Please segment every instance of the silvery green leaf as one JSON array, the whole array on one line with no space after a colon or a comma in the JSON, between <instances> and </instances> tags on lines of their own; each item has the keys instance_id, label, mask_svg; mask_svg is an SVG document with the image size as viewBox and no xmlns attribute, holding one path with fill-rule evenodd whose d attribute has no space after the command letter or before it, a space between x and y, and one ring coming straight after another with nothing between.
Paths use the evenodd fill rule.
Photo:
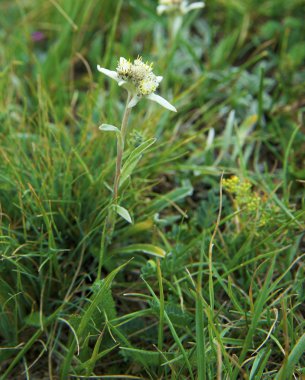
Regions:
<instances>
[{"instance_id":1,"label":"silvery green leaf","mask_svg":"<svg viewBox=\"0 0 305 380\"><path fill-rule=\"evenodd\" d=\"M124 80L120 80L118 83L119 86L122 86L126 84L128 82Z\"/></svg>"},{"instance_id":2,"label":"silvery green leaf","mask_svg":"<svg viewBox=\"0 0 305 380\"><path fill-rule=\"evenodd\" d=\"M144 151L145 151L152 145L153 145L156 140L155 138L152 138L148 140L139 145L138 147L133 150L127 159L122 169L120 182L120 186L129 178L132 173L138 162L141 158Z\"/></svg>"},{"instance_id":3,"label":"silvery green leaf","mask_svg":"<svg viewBox=\"0 0 305 380\"><path fill-rule=\"evenodd\" d=\"M176 108L167 101L167 100L160 96L154 93L151 94L147 96L146 97L146 98L159 104L165 108L171 111L176 112L177 112Z\"/></svg>"},{"instance_id":4,"label":"silvery green leaf","mask_svg":"<svg viewBox=\"0 0 305 380\"><path fill-rule=\"evenodd\" d=\"M204 2L197 2L190 4L187 6L185 8L183 13L187 13L191 11L192 10L194 10L204 8L205 4Z\"/></svg>"},{"instance_id":5,"label":"silvery green leaf","mask_svg":"<svg viewBox=\"0 0 305 380\"><path fill-rule=\"evenodd\" d=\"M128 105L128 108L131 108L137 105L138 102L140 101L141 97L137 95L134 95L130 101Z\"/></svg>"},{"instance_id":6,"label":"silvery green leaf","mask_svg":"<svg viewBox=\"0 0 305 380\"><path fill-rule=\"evenodd\" d=\"M121 134L120 130L116 127L112 125L108 124L103 124L99 126L99 130L109 132L114 132L120 134Z\"/></svg>"},{"instance_id":7,"label":"silvery green leaf","mask_svg":"<svg viewBox=\"0 0 305 380\"><path fill-rule=\"evenodd\" d=\"M124 166L124 170L122 170L122 174L120 180L119 187L121 187L130 176L140 160L142 156L140 155L134 159L134 160L130 162L128 166Z\"/></svg>"},{"instance_id":8,"label":"silvery green leaf","mask_svg":"<svg viewBox=\"0 0 305 380\"><path fill-rule=\"evenodd\" d=\"M163 5L158 5L157 8L157 14L160 15L163 13L167 11L168 7L169 6Z\"/></svg>"},{"instance_id":9,"label":"silvery green leaf","mask_svg":"<svg viewBox=\"0 0 305 380\"><path fill-rule=\"evenodd\" d=\"M128 211L128 210L121 206L117 205L115 206L115 210L117 213L119 215L129 223L133 224L132 223L132 220L130 215Z\"/></svg>"},{"instance_id":10,"label":"silvery green leaf","mask_svg":"<svg viewBox=\"0 0 305 380\"><path fill-rule=\"evenodd\" d=\"M97 70L106 75L112 79L113 79L117 82L121 81L116 71L109 70L101 67L100 65L97 65Z\"/></svg>"}]
</instances>

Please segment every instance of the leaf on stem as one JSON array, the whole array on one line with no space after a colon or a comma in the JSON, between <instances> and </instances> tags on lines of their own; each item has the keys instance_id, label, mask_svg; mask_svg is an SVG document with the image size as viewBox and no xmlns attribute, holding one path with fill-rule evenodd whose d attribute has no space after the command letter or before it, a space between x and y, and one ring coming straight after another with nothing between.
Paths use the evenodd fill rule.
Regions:
<instances>
[{"instance_id":1,"label":"leaf on stem","mask_svg":"<svg viewBox=\"0 0 305 380\"><path fill-rule=\"evenodd\" d=\"M156 140L155 138L151 138L141 144L131 152L131 153L124 164L122 170L120 182L120 186L122 186L125 181L129 178L142 156L142 155L150 146L154 144Z\"/></svg>"},{"instance_id":2,"label":"leaf on stem","mask_svg":"<svg viewBox=\"0 0 305 380\"><path fill-rule=\"evenodd\" d=\"M108 124L103 124L99 126L99 130L109 132L114 132L120 134L121 134L120 130L116 127L112 125Z\"/></svg>"},{"instance_id":3,"label":"leaf on stem","mask_svg":"<svg viewBox=\"0 0 305 380\"><path fill-rule=\"evenodd\" d=\"M129 223L133 223L130 215L128 211L128 210L121 206L117 205L115 206L115 210L117 213L119 215Z\"/></svg>"}]
</instances>

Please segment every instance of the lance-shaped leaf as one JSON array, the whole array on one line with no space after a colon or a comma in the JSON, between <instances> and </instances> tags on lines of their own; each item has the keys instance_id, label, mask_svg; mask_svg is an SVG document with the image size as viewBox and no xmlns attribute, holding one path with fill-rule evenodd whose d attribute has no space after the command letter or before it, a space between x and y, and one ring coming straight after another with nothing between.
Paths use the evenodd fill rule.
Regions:
<instances>
[{"instance_id":1,"label":"lance-shaped leaf","mask_svg":"<svg viewBox=\"0 0 305 380\"><path fill-rule=\"evenodd\" d=\"M141 158L143 153L152 145L154 144L156 140L155 138L151 138L141 144L131 152L124 165L123 165L120 182L120 186L129 178L132 173L138 162Z\"/></svg>"},{"instance_id":2,"label":"lance-shaped leaf","mask_svg":"<svg viewBox=\"0 0 305 380\"><path fill-rule=\"evenodd\" d=\"M133 223L130 215L128 211L128 210L121 206L117 205L115 205L115 210L117 213L119 215L129 223Z\"/></svg>"},{"instance_id":3,"label":"lance-shaped leaf","mask_svg":"<svg viewBox=\"0 0 305 380\"><path fill-rule=\"evenodd\" d=\"M103 124L99 126L99 130L107 132L114 132L120 134L121 134L120 130L116 127L112 125L108 124Z\"/></svg>"}]
</instances>

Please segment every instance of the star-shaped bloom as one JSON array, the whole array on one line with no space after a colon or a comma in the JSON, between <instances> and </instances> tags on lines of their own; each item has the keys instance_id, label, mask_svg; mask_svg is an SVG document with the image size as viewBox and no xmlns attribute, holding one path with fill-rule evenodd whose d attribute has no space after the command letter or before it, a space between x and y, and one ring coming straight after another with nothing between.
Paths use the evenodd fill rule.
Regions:
<instances>
[{"instance_id":1,"label":"star-shaped bloom","mask_svg":"<svg viewBox=\"0 0 305 380\"><path fill-rule=\"evenodd\" d=\"M184 15L185 14L192 10L199 9L203 8L205 5L205 3L201 1L199 2L190 3L186 0L159 0L159 4L157 8L157 12L159 15L163 13L179 13Z\"/></svg>"},{"instance_id":2,"label":"star-shaped bloom","mask_svg":"<svg viewBox=\"0 0 305 380\"><path fill-rule=\"evenodd\" d=\"M131 94L131 99L128 105L128 109L134 107L143 97L159 104L170 111L177 112L176 108L163 98L155 93L159 85L163 78L162 76L157 76L153 73L152 64L144 63L141 57L138 57L133 63L127 60L123 57L120 57L116 71L105 69L98 65L97 69L104 74L113 79L118 83L118 85L126 89Z\"/></svg>"}]
</instances>

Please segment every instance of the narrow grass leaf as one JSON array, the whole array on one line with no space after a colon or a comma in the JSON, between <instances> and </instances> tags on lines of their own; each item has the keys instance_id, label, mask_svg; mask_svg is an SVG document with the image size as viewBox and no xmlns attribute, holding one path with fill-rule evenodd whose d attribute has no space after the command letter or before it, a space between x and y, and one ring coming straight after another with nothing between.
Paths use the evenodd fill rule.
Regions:
<instances>
[{"instance_id":1,"label":"narrow grass leaf","mask_svg":"<svg viewBox=\"0 0 305 380\"><path fill-rule=\"evenodd\" d=\"M76 331L76 333L79 339L81 345L84 337L83 334L88 324L89 323L94 312L107 292L110 288L113 280L118 273L127 265L129 261L128 261L111 272L105 279L101 285L99 290L86 311L85 312ZM75 339L71 344L68 351L61 369L61 374L60 379L63 380L67 379L75 349L76 345Z\"/></svg>"},{"instance_id":2,"label":"narrow grass leaf","mask_svg":"<svg viewBox=\"0 0 305 380\"><path fill-rule=\"evenodd\" d=\"M273 257L269 270L267 273L265 282L261 290L258 295L258 297L254 305L254 311L252 316L252 320L247 334L245 338L242 350L239 356L238 362L241 366L244 361L251 344L254 335L259 322L260 317L266 301L268 297L270 290L270 285L272 278L274 270L275 262L275 257ZM232 379L237 379L239 370L238 365L234 370Z\"/></svg>"},{"instance_id":3,"label":"narrow grass leaf","mask_svg":"<svg viewBox=\"0 0 305 380\"><path fill-rule=\"evenodd\" d=\"M173 337L182 354L185 361L185 363L189 371L189 374L192 380L194 380L194 378L191 364L189 360L188 355L181 342L181 340L178 335L173 324L165 310L164 312L164 316L167 323L169 327ZM143 280L148 288L158 306L160 307L160 302L153 290L147 282L143 279Z\"/></svg>"},{"instance_id":4,"label":"narrow grass leaf","mask_svg":"<svg viewBox=\"0 0 305 380\"><path fill-rule=\"evenodd\" d=\"M161 258L164 258L166 255L166 251L161 248L157 246L150 244L132 244L132 245L125 247L119 248L119 249L115 251L121 253L125 254L128 253L128 254L138 252L144 253L153 256Z\"/></svg>"},{"instance_id":5,"label":"narrow grass leaf","mask_svg":"<svg viewBox=\"0 0 305 380\"><path fill-rule=\"evenodd\" d=\"M295 367L298 362L305 352L305 333L304 333L295 345L290 353L286 362L285 362L275 378L275 380L286 380L290 379L292 375L296 368Z\"/></svg>"},{"instance_id":6,"label":"narrow grass leaf","mask_svg":"<svg viewBox=\"0 0 305 380\"><path fill-rule=\"evenodd\" d=\"M154 200L147 208L146 210L147 214L158 212L162 211L165 208L169 205L174 205L174 203L187 197L187 196L191 196L193 192L193 187L191 186L184 186L186 187L181 187L170 192L164 195L158 195L158 199Z\"/></svg>"}]
</instances>

